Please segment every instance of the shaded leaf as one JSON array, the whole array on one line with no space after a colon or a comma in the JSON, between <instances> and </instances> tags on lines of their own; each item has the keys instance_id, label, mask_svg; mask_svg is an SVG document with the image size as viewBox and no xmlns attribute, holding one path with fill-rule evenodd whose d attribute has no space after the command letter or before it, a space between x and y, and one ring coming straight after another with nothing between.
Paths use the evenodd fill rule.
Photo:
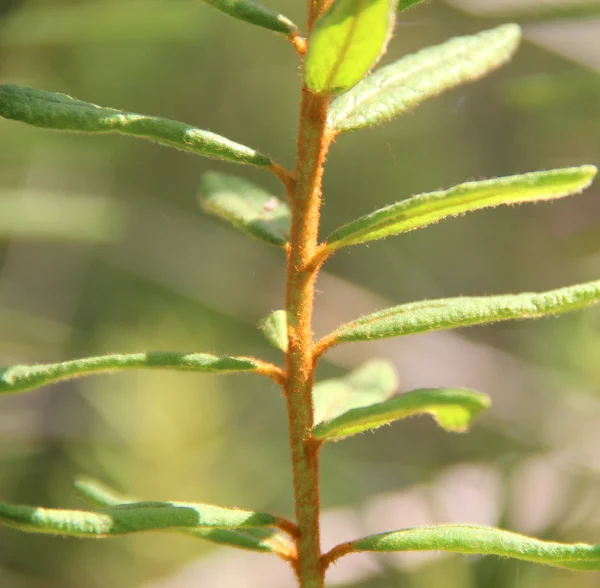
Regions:
<instances>
[{"instance_id":1,"label":"shaded leaf","mask_svg":"<svg viewBox=\"0 0 600 588\"><path fill-rule=\"evenodd\" d=\"M436 96L461 84L478 79L507 62L517 49L521 35L518 25L509 24L474 35L454 38L443 44L425 49L380 69L365 79L345 95L338 98L331 104L328 119L329 127L336 132L353 130L382 123L415 107L427 99Z\"/></svg>"},{"instance_id":2,"label":"shaded leaf","mask_svg":"<svg viewBox=\"0 0 600 588\"><path fill-rule=\"evenodd\" d=\"M288 349L288 320L291 318L288 312L284 310L278 310L271 313L261 321L260 320L259 326L265 337L275 348L279 349L285 353Z\"/></svg>"},{"instance_id":3,"label":"shaded leaf","mask_svg":"<svg viewBox=\"0 0 600 588\"><path fill-rule=\"evenodd\" d=\"M212 214L230 223L244 233L268 244L282 247L286 245L289 237L290 223L290 211L288 205L269 193L242 178L211 172L203 176L201 193L199 197L200 204L205 212Z\"/></svg>"},{"instance_id":4,"label":"shaded leaf","mask_svg":"<svg viewBox=\"0 0 600 588\"><path fill-rule=\"evenodd\" d=\"M221 372L258 371L264 363L254 358L221 356L197 353L147 352L134 354L116 354L72 360L54 364L18 365L0 369L0 393L15 393L29 390L59 381L92 374L130 369L149 368L162 368L203 372Z\"/></svg>"},{"instance_id":5,"label":"shaded leaf","mask_svg":"<svg viewBox=\"0 0 600 588\"><path fill-rule=\"evenodd\" d=\"M447 389L428 389L416 390L390 399L380 403L353 409L331 420L318 424L313 430L314 437L323 440L337 440L383 426L397 420L421 414L430 414L443 429L453 432L464 432L474 417L489 406L490 402L486 395L471 390L451 388Z\"/></svg>"},{"instance_id":6,"label":"shaded leaf","mask_svg":"<svg viewBox=\"0 0 600 588\"><path fill-rule=\"evenodd\" d=\"M359 82L377 62L386 49L395 21L396 0L335 0L330 8L317 22L310 36L304 70L304 77L307 87L314 92L321 94L338 94L347 91Z\"/></svg>"},{"instance_id":7,"label":"shaded leaf","mask_svg":"<svg viewBox=\"0 0 600 588\"><path fill-rule=\"evenodd\" d=\"M313 388L314 421L316 425L323 421L332 419L352 409L371 405L386 400L397 391L399 385L397 373L392 363L381 359L375 359L367 362L351 372L340 378L331 379L316 383Z\"/></svg>"},{"instance_id":8,"label":"shaded leaf","mask_svg":"<svg viewBox=\"0 0 600 588\"><path fill-rule=\"evenodd\" d=\"M100 106L76 99L68 95L9 84L0 85L0 116L35 126L57 130L91 133L118 133L151 140L163 145L198 154L206 157L259 166L269 166L273 163L269 158L251 149L208 131L201 130L184 123L154 116L137 114Z\"/></svg>"},{"instance_id":9,"label":"shaded leaf","mask_svg":"<svg viewBox=\"0 0 600 588\"><path fill-rule=\"evenodd\" d=\"M259 528L229 529L199 528L191 530L187 529L178 529L176 532L186 535L207 540L216 543L249 550L276 554L285 559L293 559L296 550L292 541L278 530L273 528ZM137 499L123 495L99 481L85 477L80 477L75 480L74 486L78 493L87 501L97 508L108 507L137 502Z\"/></svg>"},{"instance_id":10,"label":"shaded leaf","mask_svg":"<svg viewBox=\"0 0 600 588\"><path fill-rule=\"evenodd\" d=\"M476 182L467 182L446 190L418 195L383 208L340 227L329 236L325 249L332 251L348 245L352 245L383 238L424 227L445 218L462 214L466 212L506 204L513 204L555 199L579 193L590 185L597 172L596 166L585 166L543 171Z\"/></svg>"},{"instance_id":11,"label":"shaded leaf","mask_svg":"<svg viewBox=\"0 0 600 588\"><path fill-rule=\"evenodd\" d=\"M82 537L97 537L126 534L145 531L167 531L183 529L212 528L222 528L226 529L275 526L280 523L279 517L265 513L226 508L210 505L179 502L139 502L122 504L94 512L90 511L51 509L19 505L13 505L0 502L0 521L24 531Z\"/></svg>"},{"instance_id":12,"label":"shaded leaf","mask_svg":"<svg viewBox=\"0 0 600 588\"><path fill-rule=\"evenodd\" d=\"M420 0L398 0L397 5L397 9L399 12L411 7L420 2L422 1Z\"/></svg>"},{"instance_id":13,"label":"shaded leaf","mask_svg":"<svg viewBox=\"0 0 600 588\"><path fill-rule=\"evenodd\" d=\"M421 333L515 319L535 318L567 312L591 306L600 301L600 280L544 292L482 297L461 297L415 302L394 307L368 315L342 326L319 342L319 352L341 342L363 341Z\"/></svg>"},{"instance_id":14,"label":"shaded leaf","mask_svg":"<svg viewBox=\"0 0 600 588\"><path fill-rule=\"evenodd\" d=\"M441 525L428 527L407 529L366 537L350 543L346 552L359 551L376 551L380 552L399 551L445 551L468 554L494 555L565 568L583 570L600 570L600 545L568 544L545 541L494 528L466 525Z\"/></svg>"},{"instance_id":15,"label":"shaded leaf","mask_svg":"<svg viewBox=\"0 0 600 588\"><path fill-rule=\"evenodd\" d=\"M259 5L249 0L202 0L206 3L212 6L218 10L240 20L277 32L287 34L291 34L297 31L296 25L283 15L279 13Z\"/></svg>"}]
</instances>

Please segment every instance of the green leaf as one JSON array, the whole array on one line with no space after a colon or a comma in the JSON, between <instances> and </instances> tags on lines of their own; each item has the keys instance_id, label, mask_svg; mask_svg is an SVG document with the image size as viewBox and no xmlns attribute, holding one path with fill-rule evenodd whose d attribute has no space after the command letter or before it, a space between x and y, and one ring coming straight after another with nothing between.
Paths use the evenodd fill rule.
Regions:
<instances>
[{"instance_id":1,"label":"green leaf","mask_svg":"<svg viewBox=\"0 0 600 588\"><path fill-rule=\"evenodd\" d=\"M291 216L288 205L269 193L242 178L211 172L203 176L199 202L205 212L212 214L230 223L245 234L271 245L283 247L288 243Z\"/></svg>"},{"instance_id":2,"label":"green leaf","mask_svg":"<svg viewBox=\"0 0 600 588\"><path fill-rule=\"evenodd\" d=\"M319 353L337 343L345 342L363 341L422 333L439 330L493 323L500 321L548 316L588 307L600 301L600 280L544 292L482 297L462 297L415 302L394 307L362 317L352 322L343 325L318 343Z\"/></svg>"},{"instance_id":3,"label":"green leaf","mask_svg":"<svg viewBox=\"0 0 600 588\"><path fill-rule=\"evenodd\" d=\"M295 24L279 13L266 8L248 0L202 0L206 3L212 6L218 10L240 20L277 32L289 35L294 33L298 30Z\"/></svg>"},{"instance_id":4,"label":"green leaf","mask_svg":"<svg viewBox=\"0 0 600 588\"><path fill-rule=\"evenodd\" d=\"M269 166L273 163L269 158L249 148L210 132L198 129L184 123L154 116L137 114L99 106L79 100L63 94L9 84L0 85L0 116L35 126L57 130L91 133L119 133L150 140L163 145L198 154L206 157L259 166Z\"/></svg>"},{"instance_id":5,"label":"green leaf","mask_svg":"<svg viewBox=\"0 0 600 588\"><path fill-rule=\"evenodd\" d=\"M192 530L179 528L176 532L216 543L249 550L276 554L285 559L290 559L295 552L295 547L288 537L275 528L248 528L232 530L228 529L198 528ZM122 495L101 482L87 477L78 477L75 481L74 486L79 495L96 508L102 508L138 502L135 498Z\"/></svg>"},{"instance_id":6,"label":"green leaf","mask_svg":"<svg viewBox=\"0 0 600 588\"><path fill-rule=\"evenodd\" d=\"M341 378L331 379L316 383L313 388L314 420L316 424L326 420L330 420L352 409L371 405L386 400L396 392L399 386L397 373L392 363L381 359L375 359L367 362Z\"/></svg>"},{"instance_id":7,"label":"green leaf","mask_svg":"<svg viewBox=\"0 0 600 588\"><path fill-rule=\"evenodd\" d=\"M420 528L407 529L370 536L350 543L347 552L358 551L396 552L401 551L444 551L467 554L495 555L544 564L556 567L583 570L600 570L600 545L574 544L567 544L545 541L494 528L466 525L440 525Z\"/></svg>"},{"instance_id":8,"label":"green leaf","mask_svg":"<svg viewBox=\"0 0 600 588\"><path fill-rule=\"evenodd\" d=\"M590 185L597 172L597 167L590 165L585 166L543 171L494 179L478 182L468 182L443 191L421 194L385 207L341 227L332 233L327 240L326 250L333 251L344 246L358 244L395 235L423 227L448 217L460 215L466 212L506 204L514 204L555 199L579 193Z\"/></svg>"},{"instance_id":9,"label":"green leaf","mask_svg":"<svg viewBox=\"0 0 600 588\"><path fill-rule=\"evenodd\" d=\"M349 131L382 123L417 106L427 99L467 82L478 79L507 62L517 49L521 34L518 25L509 24L471 36L457 37L441 45L427 48L380 69L364 80L345 95L332 102L328 117L329 127L335 132Z\"/></svg>"},{"instance_id":10,"label":"green leaf","mask_svg":"<svg viewBox=\"0 0 600 588\"><path fill-rule=\"evenodd\" d=\"M33 365L18 365L0 369L0 393L15 393L29 390L59 381L87 375L120 370L146 368L161 368L203 372L222 372L257 371L263 365L261 361L250 357L234 357L195 353L157 352L131 354L116 354L66 361L61 363Z\"/></svg>"},{"instance_id":11,"label":"green leaf","mask_svg":"<svg viewBox=\"0 0 600 588\"><path fill-rule=\"evenodd\" d=\"M396 0L335 0L327 12L318 20L310 37L304 69L304 77L307 87L312 91L319 94L339 94L347 91L359 82L376 63L385 51L395 23Z\"/></svg>"},{"instance_id":12,"label":"green leaf","mask_svg":"<svg viewBox=\"0 0 600 588\"><path fill-rule=\"evenodd\" d=\"M170 531L183 529L214 528L230 529L274 526L280 523L280 519L272 514L226 508L211 505L180 502L140 502L121 504L95 512L89 511L54 509L9 504L0 502L0 521L23 531L81 537L97 537L126 534L145 531Z\"/></svg>"},{"instance_id":13,"label":"green leaf","mask_svg":"<svg viewBox=\"0 0 600 588\"><path fill-rule=\"evenodd\" d=\"M337 440L383 426L397 420L421 414L430 414L443 429L453 432L464 432L474 417L489 406L490 402L487 396L478 392L464 389L424 389L413 391L376 404L353 409L335 418L318 424L313 430L314 437L323 440Z\"/></svg>"},{"instance_id":14,"label":"green leaf","mask_svg":"<svg viewBox=\"0 0 600 588\"><path fill-rule=\"evenodd\" d=\"M265 337L275 348L279 349L285 353L288 349L288 322L291 317L287 311L283 310L276 310L260 321L259 326Z\"/></svg>"},{"instance_id":15,"label":"green leaf","mask_svg":"<svg viewBox=\"0 0 600 588\"><path fill-rule=\"evenodd\" d=\"M418 3L422 1L420 0L398 0L397 4L397 8L398 12L402 11L413 6Z\"/></svg>"}]
</instances>

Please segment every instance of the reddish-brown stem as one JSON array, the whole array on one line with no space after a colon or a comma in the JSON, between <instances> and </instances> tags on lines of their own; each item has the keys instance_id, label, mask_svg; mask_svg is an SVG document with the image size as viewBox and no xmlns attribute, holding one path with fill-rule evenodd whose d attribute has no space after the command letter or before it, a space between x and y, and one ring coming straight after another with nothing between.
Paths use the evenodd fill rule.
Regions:
<instances>
[{"instance_id":1,"label":"reddish-brown stem","mask_svg":"<svg viewBox=\"0 0 600 588\"><path fill-rule=\"evenodd\" d=\"M355 551L353 544L349 542L347 543L339 544L322 556L322 564L323 572L325 572L330 565L340 558Z\"/></svg>"},{"instance_id":2,"label":"reddish-brown stem","mask_svg":"<svg viewBox=\"0 0 600 588\"><path fill-rule=\"evenodd\" d=\"M287 37L292 44L296 50L299 55L305 55L307 48L307 40L298 32L297 32Z\"/></svg>"},{"instance_id":3,"label":"reddish-brown stem","mask_svg":"<svg viewBox=\"0 0 600 588\"><path fill-rule=\"evenodd\" d=\"M318 442L311 437L313 422L312 388L314 371L312 317L315 282L319 267L308 267L318 245L318 231L321 199L323 164L331 139L327 132L326 117L329 99L303 89L300 114L294 189L291 200L292 217L288 258L286 308L293 318L289 328L289 347L286 357L287 376L285 390L288 412L290 441L294 483L296 520L299 531L297 540L298 554L295 569L301 588L321 588L325 585L321 562L319 516L319 501Z\"/></svg>"}]
</instances>

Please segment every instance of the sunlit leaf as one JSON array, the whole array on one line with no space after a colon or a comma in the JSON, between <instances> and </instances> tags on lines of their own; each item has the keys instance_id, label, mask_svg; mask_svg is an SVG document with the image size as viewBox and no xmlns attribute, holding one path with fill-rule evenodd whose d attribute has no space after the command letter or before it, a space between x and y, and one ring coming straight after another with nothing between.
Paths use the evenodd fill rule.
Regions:
<instances>
[{"instance_id":1,"label":"sunlit leaf","mask_svg":"<svg viewBox=\"0 0 600 588\"><path fill-rule=\"evenodd\" d=\"M366 537L352 542L346 546L346 553L365 551L390 552L407 551L443 551L468 554L492 555L511 558L563 568L583 570L600 570L600 545L574 544L568 544L545 541L494 528L466 525L441 525L419 528L405 529Z\"/></svg>"},{"instance_id":2,"label":"sunlit leaf","mask_svg":"<svg viewBox=\"0 0 600 588\"><path fill-rule=\"evenodd\" d=\"M311 91L321 94L338 94L347 91L359 82L377 62L386 49L395 21L396 0L335 0L330 8L318 21L310 37L304 70L305 83Z\"/></svg>"},{"instance_id":3,"label":"sunlit leaf","mask_svg":"<svg viewBox=\"0 0 600 588\"><path fill-rule=\"evenodd\" d=\"M207 540L215 543L249 550L276 554L285 559L291 559L295 553L295 547L292 541L278 529L256 527L258 528L239 528L235 530L210 528L182 529L177 529L176 532L186 535ZM135 498L123 495L99 481L86 477L80 477L75 480L74 486L78 493L95 508L103 508L138 502Z\"/></svg>"},{"instance_id":4,"label":"sunlit leaf","mask_svg":"<svg viewBox=\"0 0 600 588\"><path fill-rule=\"evenodd\" d=\"M204 2L225 13L233 17L264 28L277 32L287 34L293 34L298 28L287 18L279 13L259 5L249 0L203 0Z\"/></svg>"},{"instance_id":5,"label":"sunlit leaf","mask_svg":"<svg viewBox=\"0 0 600 588\"><path fill-rule=\"evenodd\" d=\"M340 327L318 343L319 353L337 343L369 340L415 334L438 330L448 329L515 319L535 318L567 312L591 306L600 301L600 280L544 292L482 297L463 297L421 301L398 306L367 315Z\"/></svg>"},{"instance_id":6,"label":"sunlit leaf","mask_svg":"<svg viewBox=\"0 0 600 588\"><path fill-rule=\"evenodd\" d=\"M141 502L121 504L95 512L90 511L51 509L19 505L13 505L0 502L0 521L23 531L82 537L99 537L111 535L121 535L145 531L166 531L183 529L214 528L230 529L274 526L280 523L280 519L276 516L265 513L226 508L210 505L179 502Z\"/></svg>"},{"instance_id":7,"label":"sunlit leaf","mask_svg":"<svg viewBox=\"0 0 600 588\"><path fill-rule=\"evenodd\" d=\"M230 223L244 233L268 244L282 247L287 244L290 226L290 211L288 205L264 190L241 178L217 173L211 172L203 176L199 201L204 211L214 215Z\"/></svg>"},{"instance_id":8,"label":"sunlit leaf","mask_svg":"<svg viewBox=\"0 0 600 588\"><path fill-rule=\"evenodd\" d=\"M204 372L222 372L257 371L261 369L262 362L252 357L234 357L197 353L155 352L130 354L115 354L67 361L60 363L32 365L17 365L0 369L0 394L22 392L63 380L98 373L143 368L171 369Z\"/></svg>"},{"instance_id":9,"label":"sunlit leaf","mask_svg":"<svg viewBox=\"0 0 600 588\"><path fill-rule=\"evenodd\" d=\"M387 399L397 391L399 385L397 373L392 363L381 359L375 359L367 362L343 377L321 381L315 384L313 388L314 422L317 424L323 421L332 419L352 409L370 405L381 402Z\"/></svg>"},{"instance_id":10,"label":"sunlit leaf","mask_svg":"<svg viewBox=\"0 0 600 588\"><path fill-rule=\"evenodd\" d=\"M427 99L464 83L478 79L507 62L517 49L521 34L518 25L509 24L471 36L457 37L441 45L427 48L380 69L365 79L346 94L336 99L331 105L328 117L330 128L337 132L353 130L382 123L415 107Z\"/></svg>"},{"instance_id":11,"label":"sunlit leaf","mask_svg":"<svg viewBox=\"0 0 600 588\"><path fill-rule=\"evenodd\" d=\"M596 166L585 166L537 172L477 182L468 182L443 191L421 194L388 206L369 214L339 228L330 235L325 248L331 251L344 246L362 243L402 233L426 226L448 217L455 216L471 211L506 204L515 204L560 198L578 193L590 185L597 172Z\"/></svg>"},{"instance_id":12,"label":"sunlit leaf","mask_svg":"<svg viewBox=\"0 0 600 588\"><path fill-rule=\"evenodd\" d=\"M279 349L284 352L287 352L288 346L288 321L290 317L288 312L284 310L278 310L273 312L266 317L259 323L259 327L263 333L265 337L274 347Z\"/></svg>"},{"instance_id":13,"label":"sunlit leaf","mask_svg":"<svg viewBox=\"0 0 600 588\"><path fill-rule=\"evenodd\" d=\"M146 139L165 145L211 158L259 166L269 166L273 163L269 158L251 149L208 131L198 129L184 123L154 116L137 114L100 106L82 101L63 94L9 84L0 85L0 116L32 125L57 130L90 133L118 133Z\"/></svg>"},{"instance_id":14,"label":"sunlit leaf","mask_svg":"<svg viewBox=\"0 0 600 588\"><path fill-rule=\"evenodd\" d=\"M490 401L486 395L471 390L451 388L447 389L427 389L417 390L392 398L380 403L353 409L330 420L318 424L313 430L314 437L323 440L337 440L383 426L397 420L423 414L430 414L443 429L453 432L464 432L474 417L489 406Z\"/></svg>"}]
</instances>

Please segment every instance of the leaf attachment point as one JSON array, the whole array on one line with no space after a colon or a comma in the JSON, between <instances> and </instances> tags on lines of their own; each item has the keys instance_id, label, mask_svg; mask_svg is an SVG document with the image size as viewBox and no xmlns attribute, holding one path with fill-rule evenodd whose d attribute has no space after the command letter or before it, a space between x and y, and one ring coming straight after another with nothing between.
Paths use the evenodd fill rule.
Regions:
<instances>
[{"instance_id":1,"label":"leaf attachment point","mask_svg":"<svg viewBox=\"0 0 600 588\"><path fill-rule=\"evenodd\" d=\"M388 206L360 218L337 229L330 235L324 248L324 252L329 253L345 246L358 244L399 234L421 228L449 217L460 215L467 212L497 206L557 199L579 193L590 185L597 172L597 167L590 165L585 166L542 171L475 182L467 182L446 190L421 194Z\"/></svg>"},{"instance_id":2,"label":"leaf attachment point","mask_svg":"<svg viewBox=\"0 0 600 588\"><path fill-rule=\"evenodd\" d=\"M214 543L259 552L276 554L286 560L294 560L296 556L296 547L289 537L282 533L279 529L257 527L255 528L238 528L234 530L215 528L177 529L176 532L186 535L210 541ZM80 477L75 480L74 486L79 495L94 507L103 508L138 502L135 498L122 495L101 482L87 477Z\"/></svg>"},{"instance_id":3,"label":"leaf attachment point","mask_svg":"<svg viewBox=\"0 0 600 588\"><path fill-rule=\"evenodd\" d=\"M321 440L337 440L383 426L397 420L422 414L430 414L443 429L452 432L464 432L474 417L490 406L489 397L479 392L463 389L422 389L391 398L383 402L353 409L331 420L320 423L313 429L314 437Z\"/></svg>"},{"instance_id":4,"label":"leaf attachment point","mask_svg":"<svg viewBox=\"0 0 600 588\"><path fill-rule=\"evenodd\" d=\"M249 0L202 0L218 10L235 18L276 32L288 35L294 34L298 30L295 24L283 15Z\"/></svg>"},{"instance_id":5,"label":"leaf attachment point","mask_svg":"<svg viewBox=\"0 0 600 588\"><path fill-rule=\"evenodd\" d=\"M507 62L517 49L521 36L520 28L512 23L474 35L455 38L441 45L425 49L380 69L365 79L345 95L332 102L328 116L329 126L333 132L349 131L382 123L417 106L424 101L464 83L478 79Z\"/></svg>"},{"instance_id":6,"label":"leaf attachment point","mask_svg":"<svg viewBox=\"0 0 600 588\"><path fill-rule=\"evenodd\" d=\"M323 557L326 566L340 557L349 553L369 551L386 552L425 551L443 551L466 554L492 555L506 557L568 569L593 571L600 570L600 545L568 544L545 541L494 528L466 525L440 525L429 527L406 529L367 537L336 547Z\"/></svg>"},{"instance_id":7,"label":"leaf attachment point","mask_svg":"<svg viewBox=\"0 0 600 588\"><path fill-rule=\"evenodd\" d=\"M16 393L26 391L60 381L93 374L130 369L150 368L205 372L229 372L250 371L269 374L270 368L276 368L252 357L234 357L197 353L155 352L132 354L116 354L66 361L61 363L32 365L18 365L0 369L0 393Z\"/></svg>"},{"instance_id":8,"label":"leaf attachment point","mask_svg":"<svg viewBox=\"0 0 600 588\"><path fill-rule=\"evenodd\" d=\"M215 215L231 224L247 235L270 245L285 247L288 241L291 215L287 204L259 187L241 178L213 172L209 172L203 177L199 202L205 212Z\"/></svg>"},{"instance_id":9,"label":"leaf attachment point","mask_svg":"<svg viewBox=\"0 0 600 588\"><path fill-rule=\"evenodd\" d=\"M527 293L482 297L462 297L415 302L394 307L362 317L352 322L343 325L318 343L316 353L320 354L333 345L343 342L354 342L408 335L468 326L493 323L505 320L536 318L563 313L592 306L600 301L600 280L548 291L536 293Z\"/></svg>"},{"instance_id":10,"label":"leaf attachment point","mask_svg":"<svg viewBox=\"0 0 600 588\"><path fill-rule=\"evenodd\" d=\"M90 133L118 133L151 140L160 144L211 158L263 167L273 166L271 159L252 149L210 132L196 128L184 123L164 118L127 112L85 102L64 94L10 84L0 85L0 116L35 126L57 130Z\"/></svg>"},{"instance_id":11,"label":"leaf attachment point","mask_svg":"<svg viewBox=\"0 0 600 588\"><path fill-rule=\"evenodd\" d=\"M385 51L395 23L396 4L397 0L335 0L329 9L317 22L309 39L308 49L304 69L305 85L312 91L318 94L339 94L347 91L358 83L378 61Z\"/></svg>"},{"instance_id":12,"label":"leaf attachment point","mask_svg":"<svg viewBox=\"0 0 600 588\"><path fill-rule=\"evenodd\" d=\"M392 363L382 359L375 359L369 361L342 377L321 381L313 386L314 421L316 425L324 421L329 421L353 409L371 405L385 401L393 395L398 389L399 383L396 370Z\"/></svg>"}]
</instances>

